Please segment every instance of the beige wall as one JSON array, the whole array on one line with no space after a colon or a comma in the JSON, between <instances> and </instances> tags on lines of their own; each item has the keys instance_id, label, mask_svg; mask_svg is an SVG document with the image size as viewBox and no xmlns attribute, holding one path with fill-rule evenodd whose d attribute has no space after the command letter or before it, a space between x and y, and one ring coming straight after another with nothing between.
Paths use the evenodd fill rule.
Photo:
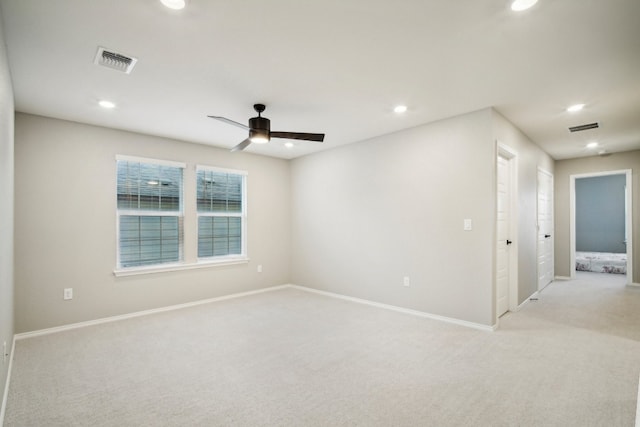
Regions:
<instances>
[{"instance_id":1,"label":"beige wall","mask_svg":"<svg viewBox=\"0 0 640 427\"><path fill-rule=\"evenodd\" d=\"M10 351L14 332L14 323L13 316L14 312L13 303L14 282L13 275L13 259L14 211L14 108L13 93L6 53L2 24L2 18L0 15L0 353L2 349L2 345L5 341ZM9 363L2 362L4 358L0 355L0 400L4 394L4 391Z\"/></svg>"},{"instance_id":2,"label":"beige wall","mask_svg":"<svg viewBox=\"0 0 640 427\"><path fill-rule=\"evenodd\" d=\"M481 111L437 122L294 160L292 164L293 249L292 280L296 284L486 325L492 325L493 240L495 223L494 156L490 108ZM462 231L465 217L473 220L474 231ZM411 287L403 287L403 276L410 277Z\"/></svg>"},{"instance_id":3,"label":"beige wall","mask_svg":"<svg viewBox=\"0 0 640 427\"><path fill-rule=\"evenodd\" d=\"M187 302L288 283L290 275L290 208L289 165L288 161L243 153L233 153L212 147L24 114L16 114L15 158L16 212L15 231L16 332L23 332ZM194 174L193 165L202 164L248 171L248 252L251 262L247 264L116 278L112 273L116 263L116 234L115 158L117 154L186 162L185 185ZM195 204L185 203L185 254L187 258L196 256L188 247L195 248ZM63 301L63 288L74 288L74 299ZM257 264L263 265L263 273L257 273Z\"/></svg>"},{"instance_id":4,"label":"beige wall","mask_svg":"<svg viewBox=\"0 0 640 427\"><path fill-rule=\"evenodd\" d=\"M522 303L538 290L537 275L537 182L538 168L554 174L554 160L500 114L494 110L493 121L494 138L501 143L511 148L516 153L518 172L518 233L517 237L518 259L518 304Z\"/></svg>"},{"instance_id":5,"label":"beige wall","mask_svg":"<svg viewBox=\"0 0 640 427\"><path fill-rule=\"evenodd\" d=\"M23 332L186 302L292 282L302 285L486 325L495 324L494 272L496 139L518 152L519 219L519 303L536 291L536 237L535 220L537 167L553 172L553 161L496 111L486 109L290 161L227 151L195 144L23 114L16 115L16 218L15 231L16 331ZM117 278L112 273L116 263L115 156L119 154L187 162L189 175L197 162L249 171L249 264ZM186 204L185 221L186 239L196 222ZM62 289L74 287L74 300L62 301ZM463 219L473 219L473 231L463 231ZM403 287L404 276L410 277L411 287ZM256 265L262 264L265 272L257 274Z\"/></svg>"},{"instance_id":6,"label":"beige wall","mask_svg":"<svg viewBox=\"0 0 640 427\"><path fill-rule=\"evenodd\" d=\"M522 302L537 290L536 251L536 230L537 170L539 166L553 173L553 160L492 108L479 111L294 160L291 167L292 178L293 236L292 280L296 284L485 325L493 325L495 321L494 271L496 139L517 152L520 217L518 235L519 286L518 301ZM464 218L473 219L473 231L463 231ZM410 277L411 287L403 287L403 276Z\"/></svg>"},{"instance_id":7,"label":"beige wall","mask_svg":"<svg viewBox=\"0 0 640 427\"><path fill-rule=\"evenodd\" d=\"M570 248L570 212L569 201L570 175L628 169L632 169L633 201L633 239L634 245L633 249L634 257L633 261L634 283L640 282L640 255L638 250L640 239L640 193L639 173L640 169L640 151L633 151L629 152L619 153L604 156L597 156L567 160L556 161L555 190L555 218L556 224L555 257L556 275L568 277L571 275Z\"/></svg>"}]
</instances>

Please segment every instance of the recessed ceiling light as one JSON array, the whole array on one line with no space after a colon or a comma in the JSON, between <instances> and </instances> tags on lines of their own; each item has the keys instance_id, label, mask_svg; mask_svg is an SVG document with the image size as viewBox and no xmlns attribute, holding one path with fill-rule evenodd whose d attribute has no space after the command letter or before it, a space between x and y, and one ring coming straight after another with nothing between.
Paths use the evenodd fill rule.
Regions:
<instances>
[{"instance_id":1,"label":"recessed ceiling light","mask_svg":"<svg viewBox=\"0 0 640 427\"><path fill-rule=\"evenodd\" d=\"M160 0L163 5L171 9L178 10L183 9L186 5L186 0Z\"/></svg>"},{"instance_id":2,"label":"recessed ceiling light","mask_svg":"<svg viewBox=\"0 0 640 427\"><path fill-rule=\"evenodd\" d=\"M576 104L567 108L567 111L570 112L577 112L583 109L585 105L586 104Z\"/></svg>"},{"instance_id":3,"label":"recessed ceiling light","mask_svg":"<svg viewBox=\"0 0 640 427\"><path fill-rule=\"evenodd\" d=\"M103 100L99 101L99 103L100 106L107 109L111 109L115 108L116 104L112 102L107 100Z\"/></svg>"},{"instance_id":4,"label":"recessed ceiling light","mask_svg":"<svg viewBox=\"0 0 640 427\"><path fill-rule=\"evenodd\" d=\"M283 145L286 145L284 146L288 148L292 148L294 147L294 143L290 142L287 142Z\"/></svg>"},{"instance_id":5,"label":"recessed ceiling light","mask_svg":"<svg viewBox=\"0 0 640 427\"><path fill-rule=\"evenodd\" d=\"M511 9L514 11L522 11L528 9L537 3L538 0L514 0L511 5Z\"/></svg>"},{"instance_id":6,"label":"recessed ceiling light","mask_svg":"<svg viewBox=\"0 0 640 427\"><path fill-rule=\"evenodd\" d=\"M403 105L399 105L394 108L394 112L399 114L403 113L407 111L407 106Z\"/></svg>"},{"instance_id":7,"label":"recessed ceiling light","mask_svg":"<svg viewBox=\"0 0 640 427\"><path fill-rule=\"evenodd\" d=\"M598 147L598 142L594 142L596 141L592 142L591 142L586 145L587 148L592 149Z\"/></svg>"}]
</instances>

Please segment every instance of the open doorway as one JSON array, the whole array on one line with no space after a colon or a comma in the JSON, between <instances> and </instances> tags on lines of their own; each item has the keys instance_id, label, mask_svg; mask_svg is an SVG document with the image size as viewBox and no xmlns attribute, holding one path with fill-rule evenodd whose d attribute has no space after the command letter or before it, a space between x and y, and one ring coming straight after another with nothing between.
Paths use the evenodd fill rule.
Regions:
<instances>
[{"instance_id":1,"label":"open doorway","mask_svg":"<svg viewBox=\"0 0 640 427\"><path fill-rule=\"evenodd\" d=\"M632 234L631 195L631 170L621 170L571 176L570 200L571 216L571 277L575 279L576 271L592 272L606 274L627 275L627 283L632 283L632 247L631 238Z\"/></svg>"}]
</instances>

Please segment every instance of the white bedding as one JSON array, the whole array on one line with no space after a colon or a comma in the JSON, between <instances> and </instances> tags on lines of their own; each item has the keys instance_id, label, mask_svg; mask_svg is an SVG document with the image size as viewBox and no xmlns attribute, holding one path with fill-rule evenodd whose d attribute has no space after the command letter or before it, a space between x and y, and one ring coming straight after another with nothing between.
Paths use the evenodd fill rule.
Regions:
<instances>
[{"instance_id":1,"label":"white bedding","mask_svg":"<svg viewBox=\"0 0 640 427\"><path fill-rule=\"evenodd\" d=\"M625 253L612 253L590 252L576 252L576 271L587 271L605 273L626 274L626 267L627 259Z\"/></svg>"}]
</instances>

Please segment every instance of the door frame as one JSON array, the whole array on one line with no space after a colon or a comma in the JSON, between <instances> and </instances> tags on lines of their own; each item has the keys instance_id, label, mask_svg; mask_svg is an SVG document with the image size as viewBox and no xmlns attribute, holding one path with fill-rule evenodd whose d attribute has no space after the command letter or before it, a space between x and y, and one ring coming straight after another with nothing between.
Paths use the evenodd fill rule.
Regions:
<instances>
[{"instance_id":1,"label":"door frame","mask_svg":"<svg viewBox=\"0 0 640 427\"><path fill-rule=\"evenodd\" d=\"M551 250L551 258L553 265L551 281L555 280L555 214L554 210L555 206L555 191L554 174L539 166L538 165L537 172L538 174L542 173L550 177L551 181L551 195L550 199L551 207L551 225L552 229L551 236L552 241ZM536 223L537 227L536 234L536 259L539 260L539 242L537 241L539 229L538 214L539 214L538 200L538 196L536 202ZM536 270L538 281L539 279L539 267ZM542 290L539 286L539 281L537 287L538 292ZM537 197L540 189L538 185L537 192Z\"/></svg>"},{"instance_id":2,"label":"door frame","mask_svg":"<svg viewBox=\"0 0 640 427\"><path fill-rule=\"evenodd\" d=\"M576 206L575 183L576 179L604 176L617 175L626 175L625 204L625 223L627 242L626 246L627 252L627 285L633 285L633 213L632 208L633 204L632 173L632 169L623 169L621 170L616 170L597 172L570 175L570 267L570 275L571 279L575 279L576 275L575 265L576 239L576 221L575 217L576 213Z\"/></svg>"},{"instance_id":3,"label":"door frame","mask_svg":"<svg viewBox=\"0 0 640 427\"><path fill-rule=\"evenodd\" d=\"M499 321L497 314L497 246L498 242L497 229L497 181L498 166L497 162L498 156L502 156L510 162L510 192L509 196L510 202L510 209L509 230L513 240L509 253L509 264L508 311L515 312L518 308L518 216L518 161L517 152L511 147L496 140L495 171L495 176L494 189L496 193L494 229L495 227L494 240L494 263L493 298L493 309L495 324L497 325Z\"/></svg>"}]
</instances>

